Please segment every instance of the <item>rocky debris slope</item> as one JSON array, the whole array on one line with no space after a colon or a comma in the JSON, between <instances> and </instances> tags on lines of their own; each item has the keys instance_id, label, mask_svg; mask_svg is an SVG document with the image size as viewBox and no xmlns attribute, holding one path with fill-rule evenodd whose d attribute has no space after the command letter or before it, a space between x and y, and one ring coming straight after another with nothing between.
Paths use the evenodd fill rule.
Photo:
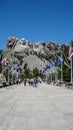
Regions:
<instances>
[{"instance_id":1,"label":"rocky debris slope","mask_svg":"<svg viewBox=\"0 0 73 130\"><path fill-rule=\"evenodd\" d=\"M23 62L23 64L26 64L26 62L31 71L35 68L38 68L39 70L44 66L46 65L48 61L44 60L46 59L41 60L41 59L34 55L30 55L26 57L24 57ZM42 65L43 65L43 66L42 67Z\"/></svg>"}]
</instances>

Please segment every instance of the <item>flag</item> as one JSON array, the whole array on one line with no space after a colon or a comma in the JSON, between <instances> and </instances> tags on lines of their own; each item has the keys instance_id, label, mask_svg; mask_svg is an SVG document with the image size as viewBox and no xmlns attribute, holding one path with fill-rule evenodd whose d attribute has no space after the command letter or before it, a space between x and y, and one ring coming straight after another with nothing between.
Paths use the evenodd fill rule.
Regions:
<instances>
[{"instance_id":1,"label":"flag","mask_svg":"<svg viewBox=\"0 0 73 130\"><path fill-rule=\"evenodd\" d=\"M20 65L17 69L17 73L18 72L22 73L22 67Z\"/></svg>"},{"instance_id":2,"label":"flag","mask_svg":"<svg viewBox=\"0 0 73 130\"><path fill-rule=\"evenodd\" d=\"M71 46L69 49L69 55L72 53L73 49Z\"/></svg>"},{"instance_id":3,"label":"flag","mask_svg":"<svg viewBox=\"0 0 73 130\"><path fill-rule=\"evenodd\" d=\"M49 67L47 64L45 70L46 70L46 72Z\"/></svg>"},{"instance_id":4,"label":"flag","mask_svg":"<svg viewBox=\"0 0 73 130\"><path fill-rule=\"evenodd\" d=\"M3 63L1 64L7 65L8 61L6 57L1 61Z\"/></svg>"},{"instance_id":5,"label":"flag","mask_svg":"<svg viewBox=\"0 0 73 130\"><path fill-rule=\"evenodd\" d=\"M56 65L55 64L53 61L50 61L50 63L52 67Z\"/></svg>"},{"instance_id":6,"label":"flag","mask_svg":"<svg viewBox=\"0 0 73 130\"><path fill-rule=\"evenodd\" d=\"M42 74L45 72L41 69L40 72Z\"/></svg>"},{"instance_id":7,"label":"flag","mask_svg":"<svg viewBox=\"0 0 73 130\"><path fill-rule=\"evenodd\" d=\"M69 57L69 59L70 61L73 57L73 52L72 52Z\"/></svg>"},{"instance_id":8,"label":"flag","mask_svg":"<svg viewBox=\"0 0 73 130\"><path fill-rule=\"evenodd\" d=\"M55 66L55 63L52 61L51 60L48 66L48 69L50 69Z\"/></svg>"},{"instance_id":9,"label":"flag","mask_svg":"<svg viewBox=\"0 0 73 130\"><path fill-rule=\"evenodd\" d=\"M15 65L14 67L14 71L18 72L19 68L18 65Z\"/></svg>"},{"instance_id":10,"label":"flag","mask_svg":"<svg viewBox=\"0 0 73 130\"><path fill-rule=\"evenodd\" d=\"M55 65L56 66L60 65L62 61L62 65L64 63L64 59L62 59L62 58L57 56L56 60Z\"/></svg>"},{"instance_id":11,"label":"flag","mask_svg":"<svg viewBox=\"0 0 73 130\"><path fill-rule=\"evenodd\" d=\"M40 73L42 73L42 69L41 68Z\"/></svg>"},{"instance_id":12,"label":"flag","mask_svg":"<svg viewBox=\"0 0 73 130\"><path fill-rule=\"evenodd\" d=\"M72 57L73 59L73 48L71 46L69 49L69 55L68 59L71 60Z\"/></svg>"},{"instance_id":13,"label":"flag","mask_svg":"<svg viewBox=\"0 0 73 130\"><path fill-rule=\"evenodd\" d=\"M40 73L43 73L41 74L45 73L46 69L44 66L40 71Z\"/></svg>"}]
</instances>

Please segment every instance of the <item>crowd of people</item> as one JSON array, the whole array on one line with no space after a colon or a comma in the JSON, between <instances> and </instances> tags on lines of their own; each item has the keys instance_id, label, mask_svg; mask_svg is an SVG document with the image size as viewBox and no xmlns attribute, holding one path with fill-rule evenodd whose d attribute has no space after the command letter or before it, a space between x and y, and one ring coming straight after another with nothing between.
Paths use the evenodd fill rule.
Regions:
<instances>
[{"instance_id":1,"label":"crowd of people","mask_svg":"<svg viewBox=\"0 0 73 130\"><path fill-rule=\"evenodd\" d=\"M41 79L38 80L37 78L29 79L24 78L24 82L23 80L24 84L25 87L28 82L29 86L37 87L37 85L40 81L41 84ZM20 78L16 80L16 83L17 85L21 83L21 79Z\"/></svg>"},{"instance_id":2,"label":"crowd of people","mask_svg":"<svg viewBox=\"0 0 73 130\"><path fill-rule=\"evenodd\" d=\"M26 82L28 82L29 86L37 87L38 82L42 83L41 82L41 78L39 81L37 78L31 79L26 79L25 77L24 82L24 86L26 86Z\"/></svg>"}]
</instances>

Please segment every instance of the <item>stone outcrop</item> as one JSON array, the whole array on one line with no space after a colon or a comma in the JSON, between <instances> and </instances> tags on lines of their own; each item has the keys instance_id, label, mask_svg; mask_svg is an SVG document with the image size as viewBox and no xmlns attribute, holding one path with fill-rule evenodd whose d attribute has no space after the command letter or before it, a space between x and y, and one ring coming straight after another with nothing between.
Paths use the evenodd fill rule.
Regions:
<instances>
[{"instance_id":1,"label":"stone outcrop","mask_svg":"<svg viewBox=\"0 0 73 130\"><path fill-rule=\"evenodd\" d=\"M41 54L45 54L46 52L51 53L49 52L53 53L58 52L56 51L60 52L61 47L54 42L50 42L46 44L46 43L41 41L39 42L34 43L36 44L32 44L27 40L23 38L21 39L19 39L15 37L8 37L6 48L6 51L13 51L15 53L29 53L30 50L36 51L39 55L39 51Z\"/></svg>"},{"instance_id":2,"label":"stone outcrop","mask_svg":"<svg viewBox=\"0 0 73 130\"><path fill-rule=\"evenodd\" d=\"M43 42L38 42L33 45L33 50L37 52L39 54L40 51L42 55L43 54L45 53L43 49L45 43Z\"/></svg>"},{"instance_id":3,"label":"stone outcrop","mask_svg":"<svg viewBox=\"0 0 73 130\"><path fill-rule=\"evenodd\" d=\"M7 51L8 49L8 51L15 48L16 45L19 40L18 38L14 37L8 37L6 48Z\"/></svg>"},{"instance_id":4,"label":"stone outcrop","mask_svg":"<svg viewBox=\"0 0 73 130\"><path fill-rule=\"evenodd\" d=\"M19 55L22 55L23 57L23 62L22 66L23 65L26 63L27 63L29 68L32 70L34 69L32 68L36 68L36 67L40 69L43 63L43 66L45 62L46 64L49 60L47 61L44 57L43 60L37 56L38 55L41 54L42 55L43 53L43 56L51 57L51 55L55 55L56 53L60 53L61 51L61 46L56 44L55 42L50 42L46 44L46 43L41 41L39 42L34 43L36 44L32 44L27 40L23 38L21 39L19 39L15 37L8 37L8 38L5 51L11 54L11 52L14 56L15 54ZM36 52L37 55L36 55L34 55L34 52ZM33 52L32 54L30 54L31 50Z\"/></svg>"},{"instance_id":5,"label":"stone outcrop","mask_svg":"<svg viewBox=\"0 0 73 130\"><path fill-rule=\"evenodd\" d=\"M23 38L21 39L19 39L15 37L8 37L6 48L6 51L13 51L14 53L17 52L18 53L23 52L26 53L24 52L29 52L29 42Z\"/></svg>"}]
</instances>

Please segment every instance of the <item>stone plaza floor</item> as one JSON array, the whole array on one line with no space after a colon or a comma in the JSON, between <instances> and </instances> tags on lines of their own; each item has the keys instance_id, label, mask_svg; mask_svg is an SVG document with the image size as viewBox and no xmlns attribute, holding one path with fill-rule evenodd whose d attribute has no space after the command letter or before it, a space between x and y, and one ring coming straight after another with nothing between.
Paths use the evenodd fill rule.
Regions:
<instances>
[{"instance_id":1,"label":"stone plaza floor","mask_svg":"<svg viewBox=\"0 0 73 130\"><path fill-rule=\"evenodd\" d=\"M38 84L37 88L28 85L28 83L25 87L23 83L19 84L21 85L14 85L3 88L0 89L0 130L73 130L73 90L68 89L64 87L58 87L51 84L41 83Z\"/></svg>"}]
</instances>

